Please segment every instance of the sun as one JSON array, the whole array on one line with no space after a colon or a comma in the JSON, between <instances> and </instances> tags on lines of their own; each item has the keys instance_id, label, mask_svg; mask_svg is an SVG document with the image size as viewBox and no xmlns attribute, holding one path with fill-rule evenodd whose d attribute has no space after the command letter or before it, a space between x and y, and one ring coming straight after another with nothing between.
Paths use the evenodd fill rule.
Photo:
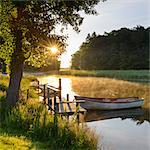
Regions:
<instances>
[{"instance_id":1,"label":"sun","mask_svg":"<svg viewBox=\"0 0 150 150\"><path fill-rule=\"evenodd\" d=\"M50 48L50 51L54 54L56 54L58 52L58 48L54 46Z\"/></svg>"}]
</instances>

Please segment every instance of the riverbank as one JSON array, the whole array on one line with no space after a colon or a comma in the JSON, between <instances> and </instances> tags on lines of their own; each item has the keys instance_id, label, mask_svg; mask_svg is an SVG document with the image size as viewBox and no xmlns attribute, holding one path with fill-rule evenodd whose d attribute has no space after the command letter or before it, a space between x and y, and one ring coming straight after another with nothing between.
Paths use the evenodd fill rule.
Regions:
<instances>
[{"instance_id":1,"label":"riverbank","mask_svg":"<svg viewBox=\"0 0 150 150\"><path fill-rule=\"evenodd\" d=\"M144 82L149 81L150 77L150 73L149 70L95 70L91 71L85 70L77 70L65 69L61 69L60 72L61 75L67 75L80 76L101 77L113 78L117 79L132 80L137 80L135 79L143 81L146 81Z\"/></svg>"},{"instance_id":2,"label":"riverbank","mask_svg":"<svg viewBox=\"0 0 150 150\"><path fill-rule=\"evenodd\" d=\"M41 76L48 75L68 75L72 76L87 77L102 77L118 79L127 80L133 82L138 82L143 83L150 84L150 71L148 70L95 70L91 71L85 70L80 70L64 69L60 69L59 71L55 71L41 72L30 72L25 74L28 74Z\"/></svg>"},{"instance_id":3,"label":"riverbank","mask_svg":"<svg viewBox=\"0 0 150 150\"><path fill-rule=\"evenodd\" d=\"M1 122L0 127L0 149L39 149L87 149L92 150L90 149L97 150L97 139L96 135L85 126L79 126L75 121L69 122L67 120L63 120L57 116L57 122L53 122L56 118L47 111L44 104L38 101L36 97L36 92L34 88L32 89L35 95L29 95L29 99L26 101L26 89L30 88L30 83L35 81L37 79L34 77L26 77L22 80L21 85L21 92L22 96L17 106L11 110L7 108L5 101L6 92L8 85L8 77L4 76L0 76L0 81L2 81L0 84L5 90L1 91L0 102L0 115L1 113L0 122Z\"/></svg>"}]
</instances>

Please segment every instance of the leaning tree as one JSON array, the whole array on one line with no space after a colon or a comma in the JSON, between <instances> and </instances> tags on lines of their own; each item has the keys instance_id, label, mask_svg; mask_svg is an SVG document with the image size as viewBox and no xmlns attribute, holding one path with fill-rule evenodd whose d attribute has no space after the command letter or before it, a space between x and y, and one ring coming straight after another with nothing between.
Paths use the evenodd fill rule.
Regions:
<instances>
[{"instance_id":1,"label":"leaning tree","mask_svg":"<svg viewBox=\"0 0 150 150\"><path fill-rule=\"evenodd\" d=\"M80 12L83 11L87 14L96 14L96 10L94 8L99 2L101 0L39 0L1 0L0 5L1 16L0 25L0 36L4 38L5 43L2 44L0 48L0 57L4 59L7 64L9 64L10 76L10 80L6 98L8 103L12 106L15 106L19 98L19 94L20 84L22 78L23 72L23 67L25 60L29 60L35 62L36 60L41 63L38 64L44 64L48 52L47 47L49 44L58 43L60 52L56 55L60 55L63 51L65 46L65 37L54 34L54 30L58 25L62 27L62 29L68 25L72 25L73 29L79 32L79 27L83 21L83 17L81 17Z\"/></svg>"}]
</instances>

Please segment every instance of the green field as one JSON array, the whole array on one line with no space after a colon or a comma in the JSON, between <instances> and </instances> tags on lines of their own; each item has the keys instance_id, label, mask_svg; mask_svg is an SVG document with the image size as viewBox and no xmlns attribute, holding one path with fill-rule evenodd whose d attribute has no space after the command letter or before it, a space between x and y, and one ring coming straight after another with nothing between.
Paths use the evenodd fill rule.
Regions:
<instances>
[{"instance_id":1,"label":"green field","mask_svg":"<svg viewBox=\"0 0 150 150\"><path fill-rule=\"evenodd\" d=\"M119 79L135 81L140 82L150 82L150 71L148 70L95 70L91 71L83 70L75 70L65 69L61 69L60 72L61 75L65 75L82 76L99 77L103 77Z\"/></svg>"}]
</instances>

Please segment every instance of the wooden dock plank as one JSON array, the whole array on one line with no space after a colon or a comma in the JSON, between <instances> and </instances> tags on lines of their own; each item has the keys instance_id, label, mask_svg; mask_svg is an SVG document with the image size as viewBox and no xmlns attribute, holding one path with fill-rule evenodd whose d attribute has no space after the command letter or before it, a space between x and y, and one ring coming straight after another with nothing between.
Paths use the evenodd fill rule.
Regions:
<instances>
[{"instance_id":1,"label":"wooden dock plank","mask_svg":"<svg viewBox=\"0 0 150 150\"><path fill-rule=\"evenodd\" d=\"M80 106L78 107L80 108L76 108L76 104L74 103L65 103L61 102L63 103L59 103L59 112L57 113L62 114L67 114L65 113L70 114L72 114L76 112L86 112L86 110Z\"/></svg>"},{"instance_id":2,"label":"wooden dock plank","mask_svg":"<svg viewBox=\"0 0 150 150\"><path fill-rule=\"evenodd\" d=\"M40 94L43 98L44 104L45 104L49 107L47 108L53 110L54 115L56 113L63 115L73 115L75 113L80 113L84 114L85 111L86 113L86 109L82 108L80 105L80 103L84 103L86 101L81 100L71 101L69 101L69 94L67 94L67 101L62 101L61 92L61 79L59 79L59 87L57 88L53 86L47 84L41 85L39 83L38 89L39 87L38 91L39 89L39 96Z\"/></svg>"}]
</instances>

